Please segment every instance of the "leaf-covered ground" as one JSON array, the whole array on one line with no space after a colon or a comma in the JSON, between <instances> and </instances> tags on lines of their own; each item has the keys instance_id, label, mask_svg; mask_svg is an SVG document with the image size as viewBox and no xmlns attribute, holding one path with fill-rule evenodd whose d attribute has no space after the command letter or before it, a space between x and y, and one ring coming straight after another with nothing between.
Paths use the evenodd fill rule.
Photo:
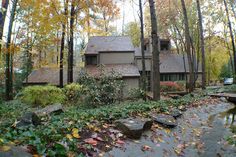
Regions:
<instances>
[{"instance_id":1,"label":"leaf-covered ground","mask_svg":"<svg viewBox=\"0 0 236 157\"><path fill-rule=\"evenodd\" d=\"M26 105L19 102L15 101L1 105L0 112L1 116L0 123L0 142L1 148L10 144L20 146L32 154L54 156L105 156L113 152L116 154L116 149L126 152L130 148L126 146L130 141L119 131L114 127L113 123L115 119L130 117L130 116L137 117L149 117L150 113L168 112L168 110L174 107L184 107L191 108L203 105L204 104L211 104L213 100L205 96L205 93L198 93L189 95L177 100L172 99L155 102L148 101L148 102L139 101L100 107L100 108L91 109L75 106L67 107L64 113L57 115L42 117L43 125L35 127L32 126L20 129L15 129L12 125L17 118L27 111L33 111L37 109L30 108ZM153 142L157 148L162 147L162 143L166 143L165 139L159 133L161 130L172 137L181 138L181 136L170 130L167 130L155 124L152 129L152 133L144 136L143 138ZM133 141L134 145L137 142L137 152L153 152L156 148L152 145L147 144L137 141ZM188 144L177 142L176 149L173 149L175 154L181 155L182 149L188 146ZM199 133L198 128L193 132Z\"/></svg>"}]
</instances>

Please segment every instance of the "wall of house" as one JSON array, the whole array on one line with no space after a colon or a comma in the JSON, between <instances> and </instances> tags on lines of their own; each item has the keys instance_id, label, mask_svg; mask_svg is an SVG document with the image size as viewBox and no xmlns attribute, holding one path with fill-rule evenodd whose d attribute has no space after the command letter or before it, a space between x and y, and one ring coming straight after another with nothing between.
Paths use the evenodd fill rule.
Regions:
<instances>
[{"instance_id":1,"label":"wall of house","mask_svg":"<svg viewBox=\"0 0 236 157\"><path fill-rule=\"evenodd\" d=\"M134 63L134 52L101 52L103 53L99 53L99 63L102 64L129 64Z\"/></svg>"},{"instance_id":2,"label":"wall of house","mask_svg":"<svg viewBox=\"0 0 236 157\"><path fill-rule=\"evenodd\" d=\"M152 58L148 59L150 58L146 59L145 58L145 63L146 71L151 71L151 64L152 66L151 61L152 63L151 59ZM141 58L137 58L136 60L136 64L138 67L139 71L142 71L142 62Z\"/></svg>"},{"instance_id":3,"label":"wall of house","mask_svg":"<svg viewBox=\"0 0 236 157\"><path fill-rule=\"evenodd\" d=\"M125 84L123 91L123 95L125 99L126 98L129 96L129 90L133 88L139 88L139 77L133 77L131 78L123 78L123 80Z\"/></svg>"}]
</instances>

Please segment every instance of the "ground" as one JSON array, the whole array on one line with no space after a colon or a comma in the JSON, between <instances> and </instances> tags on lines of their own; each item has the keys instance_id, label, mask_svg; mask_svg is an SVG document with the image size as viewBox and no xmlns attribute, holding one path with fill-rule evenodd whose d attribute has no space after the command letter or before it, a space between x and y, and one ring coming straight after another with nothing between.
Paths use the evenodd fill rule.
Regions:
<instances>
[{"instance_id":1,"label":"ground","mask_svg":"<svg viewBox=\"0 0 236 157\"><path fill-rule=\"evenodd\" d=\"M140 140L126 140L124 146L120 148L115 148L104 156L111 157L137 157L135 156L144 157L151 157L155 156L172 157L178 156L195 157L224 157L236 157L236 148L228 144L225 140L226 137L232 134L229 128L230 124L231 126L232 115L236 113L228 113L227 110L236 111L231 109L236 107L232 104L217 100L212 100L206 104L196 107L191 107L183 114L182 118L178 119L178 125L174 130L166 129L162 127L157 124L153 125L152 131L145 132Z\"/></svg>"},{"instance_id":2,"label":"ground","mask_svg":"<svg viewBox=\"0 0 236 157\"><path fill-rule=\"evenodd\" d=\"M190 157L213 157L217 156L232 157L236 156L236 147L229 144L228 136L233 138L231 144L236 141L232 126L235 126L234 119L236 112L235 105L222 98L211 98L204 92L189 94L181 98L175 99L167 98L158 102L144 101L122 103L121 105L105 106L97 108L80 108L73 106L66 108L65 112L59 114L41 117L42 124L36 127L32 126L16 129L12 124L15 119L19 117L27 111L35 111L26 105L14 101L15 106L9 103L2 106L0 121L0 156L10 149L5 146L12 144L23 149L31 154L38 155L46 154L50 156L68 156L72 157L76 156L109 157L152 157L156 156L171 157L183 156ZM114 122L118 119L122 119L130 117L137 118L149 118L153 115L160 113L168 114L172 108L186 109L181 117L177 118L178 126L172 129L169 129L156 123L153 124L151 129L144 132L140 139L134 140L127 138L116 126Z\"/></svg>"}]
</instances>

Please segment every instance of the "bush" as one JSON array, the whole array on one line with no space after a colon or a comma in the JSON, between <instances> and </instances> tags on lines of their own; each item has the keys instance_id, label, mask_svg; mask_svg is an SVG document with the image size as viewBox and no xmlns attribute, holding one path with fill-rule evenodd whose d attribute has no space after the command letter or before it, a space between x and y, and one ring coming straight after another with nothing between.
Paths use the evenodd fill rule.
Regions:
<instances>
[{"instance_id":1,"label":"bush","mask_svg":"<svg viewBox=\"0 0 236 157\"><path fill-rule=\"evenodd\" d=\"M63 103L65 99L65 97L63 92L61 89L54 86L46 85L48 86L30 86L23 89L21 98L22 102L30 105L37 106L45 106L50 105L56 103Z\"/></svg>"},{"instance_id":2,"label":"bush","mask_svg":"<svg viewBox=\"0 0 236 157\"><path fill-rule=\"evenodd\" d=\"M184 89L184 87L179 84L175 82L171 82L169 81L167 82L162 82L160 83L161 87L161 92L165 92L178 91L183 91Z\"/></svg>"},{"instance_id":3,"label":"bush","mask_svg":"<svg viewBox=\"0 0 236 157\"><path fill-rule=\"evenodd\" d=\"M84 90L82 85L74 83L68 85L66 85L63 90L64 90L65 95L66 97L66 101L71 102L75 102L79 101L80 98Z\"/></svg>"},{"instance_id":4,"label":"bush","mask_svg":"<svg viewBox=\"0 0 236 157\"><path fill-rule=\"evenodd\" d=\"M94 77L90 76L86 73L79 77L78 82L85 87L85 91L84 96L85 104L95 107L103 105L106 105L114 103L116 101L121 99L122 97L121 92L122 94L123 86L123 82L121 79L121 77L114 72L106 73L106 75L103 71L96 80Z\"/></svg>"},{"instance_id":5,"label":"bush","mask_svg":"<svg viewBox=\"0 0 236 157\"><path fill-rule=\"evenodd\" d=\"M145 98L145 91L141 90L143 89L137 88L131 88L133 89L129 90L129 98L134 99L141 99Z\"/></svg>"}]
</instances>

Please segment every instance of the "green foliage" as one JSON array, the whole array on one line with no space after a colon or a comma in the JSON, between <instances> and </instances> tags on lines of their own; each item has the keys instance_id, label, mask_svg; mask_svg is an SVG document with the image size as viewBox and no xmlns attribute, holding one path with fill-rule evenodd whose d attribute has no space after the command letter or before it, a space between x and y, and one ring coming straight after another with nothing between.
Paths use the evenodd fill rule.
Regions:
<instances>
[{"instance_id":1,"label":"green foliage","mask_svg":"<svg viewBox=\"0 0 236 157\"><path fill-rule=\"evenodd\" d=\"M124 30L125 35L127 35L131 37L132 41L134 46L137 47L140 45L140 27L138 23L136 22L132 22L128 23L125 27L125 32Z\"/></svg>"},{"instance_id":2,"label":"green foliage","mask_svg":"<svg viewBox=\"0 0 236 157\"><path fill-rule=\"evenodd\" d=\"M72 84L66 85L63 90L65 94L66 100L66 101L70 103L77 102L79 101L80 97L81 97L84 90L83 86L79 84L73 83Z\"/></svg>"},{"instance_id":3,"label":"green foliage","mask_svg":"<svg viewBox=\"0 0 236 157\"><path fill-rule=\"evenodd\" d=\"M64 93L63 93L62 89L56 87L54 86L49 85L45 86L30 86L23 89L21 98L22 102L23 102L30 105L35 106L45 106L50 105L56 103L63 103L65 99Z\"/></svg>"},{"instance_id":4,"label":"green foliage","mask_svg":"<svg viewBox=\"0 0 236 157\"><path fill-rule=\"evenodd\" d=\"M229 62L225 64L224 64L221 69L220 73L220 77L223 78L229 78L233 77L232 70L232 68Z\"/></svg>"},{"instance_id":5,"label":"green foliage","mask_svg":"<svg viewBox=\"0 0 236 157\"><path fill-rule=\"evenodd\" d=\"M101 71L101 72L100 76L96 79L94 77L90 76L87 74L86 73L79 77L78 82L85 87L84 98L85 104L90 105L88 106L96 107L98 106L112 104L118 100L120 100L122 97L121 92L122 94L123 86L123 81L119 78L122 78L117 74L115 72L105 73L105 71Z\"/></svg>"},{"instance_id":6,"label":"green foliage","mask_svg":"<svg viewBox=\"0 0 236 157\"><path fill-rule=\"evenodd\" d=\"M133 89L129 90L129 94L128 92L129 98L134 99L141 99L145 98L146 94L144 93L146 92L139 88L131 88Z\"/></svg>"},{"instance_id":7,"label":"green foliage","mask_svg":"<svg viewBox=\"0 0 236 157\"><path fill-rule=\"evenodd\" d=\"M77 146L79 142L77 138L69 139L65 136L71 133L72 128L77 128L81 130L89 124L95 120L101 122L105 122L106 123L116 119L122 118L126 118L130 116L134 116L141 113L144 117L149 117L149 111L168 111L171 107L176 106L183 105L187 105L192 102L203 98L201 94L194 97L187 95L182 98L177 100L162 100L158 102L149 101L143 102L128 102L111 106L112 105L107 105L96 108L91 108L91 109L74 106L70 106L65 108L65 112L59 115L53 115L47 120L46 125L43 124L36 127L31 126L18 129L14 129L11 125L15 119L19 117L26 111L33 110L27 105L25 105L16 101L12 102L11 104L7 103L0 106L1 123L0 124L0 139L6 143L17 141L18 144L25 145L31 145L35 147L40 155L47 156L65 156L69 151L78 152ZM66 143L67 147L62 144ZM2 123L3 121L8 123Z\"/></svg>"}]
</instances>

